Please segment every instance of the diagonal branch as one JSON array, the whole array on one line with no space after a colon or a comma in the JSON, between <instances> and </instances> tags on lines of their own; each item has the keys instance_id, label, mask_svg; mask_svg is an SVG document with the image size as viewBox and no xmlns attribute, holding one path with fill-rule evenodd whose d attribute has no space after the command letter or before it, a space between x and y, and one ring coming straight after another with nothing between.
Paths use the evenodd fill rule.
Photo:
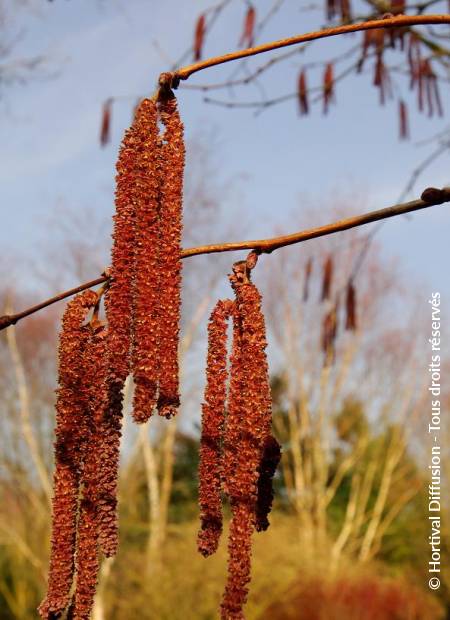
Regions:
<instances>
[{"instance_id":1,"label":"diagonal branch","mask_svg":"<svg viewBox=\"0 0 450 620\"><path fill-rule=\"evenodd\" d=\"M181 259L200 255L251 249L258 254L264 253L269 254L278 249L312 239L328 235L407 213L450 202L450 186L442 189L428 188L423 191L420 199L394 205L389 207L344 219L323 226L310 229L283 236L266 239L241 241L200 246L182 250ZM107 269L103 275L94 280L87 282L44 301L17 314L0 316L0 331L26 317L44 308L84 290L105 282L110 278Z\"/></svg>"}]
</instances>

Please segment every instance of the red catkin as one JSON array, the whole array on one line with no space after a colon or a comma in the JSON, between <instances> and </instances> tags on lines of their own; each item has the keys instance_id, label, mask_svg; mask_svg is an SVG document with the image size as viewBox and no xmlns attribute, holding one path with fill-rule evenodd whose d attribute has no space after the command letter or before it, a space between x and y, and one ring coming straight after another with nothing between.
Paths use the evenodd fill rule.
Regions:
<instances>
[{"instance_id":1,"label":"red catkin","mask_svg":"<svg viewBox=\"0 0 450 620\"><path fill-rule=\"evenodd\" d=\"M428 114L429 118L433 116L435 111L441 116L443 115L443 110L438 87L437 76L432 67L429 59L424 59L419 63L418 70L418 87L419 109L421 112L424 106L423 104L424 90L426 95Z\"/></svg>"},{"instance_id":2,"label":"red catkin","mask_svg":"<svg viewBox=\"0 0 450 620\"><path fill-rule=\"evenodd\" d=\"M350 0L341 0L340 3L340 7L341 21L344 23L349 22L352 18L352 13L351 9Z\"/></svg>"},{"instance_id":3,"label":"red catkin","mask_svg":"<svg viewBox=\"0 0 450 620\"><path fill-rule=\"evenodd\" d=\"M303 294L303 300L305 303L308 299L309 295L309 290L311 277L313 264L312 257L309 257L305 265L304 277Z\"/></svg>"},{"instance_id":4,"label":"red catkin","mask_svg":"<svg viewBox=\"0 0 450 620\"><path fill-rule=\"evenodd\" d=\"M156 102L145 98L138 107L134 122L134 130L137 137L139 148L136 156L134 176L135 240L135 265L133 323L133 374L135 386L133 409L133 419L140 423L147 421L151 415L157 399L158 377L160 301L161 260L160 253L160 210L159 205L161 186L161 151L158 133Z\"/></svg>"},{"instance_id":5,"label":"red catkin","mask_svg":"<svg viewBox=\"0 0 450 620\"><path fill-rule=\"evenodd\" d=\"M254 31L256 19L256 11L253 6L249 6L245 16L244 25L241 37L239 42L239 46L244 47L252 47L254 44Z\"/></svg>"},{"instance_id":6,"label":"red catkin","mask_svg":"<svg viewBox=\"0 0 450 620\"><path fill-rule=\"evenodd\" d=\"M401 140L407 140L409 137L409 131L408 114L407 107L404 101L402 99L399 103L399 135Z\"/></svg>"},{"instance_id":7,"label":"red catkin","mask_svg":"<svg viewBox=\"0 0 450 620\"><path fill-rule=\"evenodd\" d=\"M411 31L409 35L407 55L410 75L410 87L412 90L417 83L418 85L418 89L421 90L420 77L421 55L421 41L414 31ZM419 98L420 100L420 93Z\"/></svg>"},{"instance_id":8,"label":"red catkin","mask_svg":"<svg viewBox=\"0 0 450 620\"><path fill-rule=\"evenodd\" d=\"M77 582L74 597L71 605L70 618L74 620L89 620L94 600L97 583L97 577L99 568L98 547L97 542L95 505L88 500L83 498L80 503L80 512L78 520L78 529L76 563L77 577Z\"/></svg>"},{"instance_id":9,"label":"red catkin","mask_svg":"<svg viewBox=\"0 0 450 620\"><path fill-rule=\"evenodd\" d=\"M204 40L206 29L206 21L205 16L203 13L197 20L195 29L193 50L194 52L194 61L199 61L202 57L202 53Z\"/></svg>"},{"instance_id":10,"label":"red catkin","mask_svg":"<svg viewBox=\"0 0 450 620\"><path fill-rule=\"evenodd\" d=\"M324 365L326 366L334 362L335 358L335 344L337 333L338 301L324 316L322 326L322 349L324 353Z\"/></svg>"},{"instance_id":11,"label":"red catkin","mask_svg":"<svg viewBox=\"0 0 450 620\"><path fill-rule=\"evenodd\" d=\"M108 345L110 361L110 380L123 384L130 371L131 353L131 329L132 325L135 247L135 208L134 201L135 171L139 142L134 125L126 132L121 146L117 163L116 190L115 198L116 210L114 220L113 243L111 257L111 274L110 284L105 296L105 307L109 330Z\"/></svg>"},{"instance_id":12,"label":"red catkin","mask_svg":"<svg viewBox=\"0 0 450 620\"><path fill-rule=\"evenodd\" d=\"M298 98L300 114L303 115L307 115L309 111L308 91L307 87L306 76L306 72L303 68L299 75L298 82Z\"/></svg>"},{"instance_id":13,"label":"red catkin","mask_svg":"<svg viewBox=\"0 0 450 620\"><path fill-rule=\"evenodd\" d=\"M230 524L228 548L228 578L221 605L221 619L226 620L244 620L243 607L246 602L248 594L248 585L251 579L251 540L253 528L253 518L252 509L243 502L234 502L232 506L232 519Z\"/></svg>"},{"instance_id":14,"label":"red catkin","mask_svg":"<svg viewBox=\"0 0 450 620\"><path fill-rule=\"evenodd\" d=\"M330 298L332 284L333 274L333 261L331 256L328 256L325 261L323 267L322 287L321 298L322 302Z\"/></svg>"},{"instance_id":15,"label":"red catkin","mask_svg":"<svg viewBox=\"0 0 450 620\"><path fill-rule=\"evenodd\" d=\"M323 80L323 110L324 114L328 114L329 105L334 99L334 71L332 63L327 63L324 71Z\"/></svg>"},{"instance_id":16,"label":"red catkin","mask_svg":"<svg viewBox=\"0 0 450 620\"><path fill-rule=\"evenodd\" d=\"M377 57L374 69L374 77L373 84L379 88L380 97L380 101L381 105L384 105L390 86L389 76L388 71L385 65L382 54L377 54Z\"/></svg>"},{"instance_id":17,"label":"red catkin","mask_svg":"<svg viewBox=\"0 0 450 620\"><path fill-rule=\"evenodd\" d=\"M271 432L271 400L267 360L265 352L266 344L264 319L261 309L261 297L256 287L249 279L249 271L244 261L233 265L233 274L230 278L236 296L233 329L233 345L231 361L231 380L225 431L224 453L225 469L225 490L229 498L232 511L229 544L228 578L221 606L222 618L243 618L242 608L247 599L251 560L251 537L253 529L265 524L263 518L259 522L258 517L267 514L261 503L261 512L257 513L258 485L263 468L262 463L265 445Z\"/></svg>"},{"instance_id":18,"label":"red catkin","mask_svg":"<svg viewBox=\"0 0 450 620\"><path fill-rule=\"evenodd\" d=\"M339 4L338 4L337 0L326 0L326 16L327 20L331 21L332 20L338 15Z\"/></svg>"},{"instance_id":19,"label":"red catkin","mask_svg":"<svg viewBox=\"0 0 450 620\"><path fill-rule=\"evenodd\" d=\"M111 119L113 99L109 98L104 102L102 110L102 116L100 132L100 143L102 147L106 146L110 142Z\"/></svg>"},{"instance_id":20,"label":"red catkin","mask_svg":"<svg viewBox=\"0 0 450 620\"><path fill-rule=\"evenodd\" d=\"M350 280L347 285L346 294L346 330L356 330L357 326L356 300L356 290L352 281Z\"/></svg>"},{"instance_id":21,"label":"red catkin","mask_svg":"<svg viewBox=\"0 0 450 620\"><path fill-rule=\"evenodd\" d=\"M86 438L84 454L84 464L81 482L82 486L78 524L76 560L76 586L71 605L70 616L74 620L89 620L94 600L98 577L99 563L99 549L98 538L101 525L98 518L98 505L99 495L98 474L100 466L101 446L105 439L103 431L103 419L106 403L106 372L107 366L106 343L107 329L100 325L95 325L91 324L91 336L84 353L84 382L88 390L88 417L86 427Z\"/></svg>"},{"instance_id":22,"label":"red catkin","mask_svg":"<svg viewBox=\"0 0 450 620\"><path fill-rule=\"evenodd\" d=\"M180 402L179 389L178 349L181 297L180 291L181 277L182 198L185 150L183 136L183 127L178 111L176 98L172 95L159 104L160 117L165 129L163 137L162 156L163 160L162 169L161 204L160 224L161 228L159 265L161 270L160 305L164 310L159 317L160 341L160 371L159 392L157 406L159 414L168 418L176 414Z\"/></svg>"},{"instance_id":23,"label":"red catkin","mask_svg":"<svg viewBox=\"0 0 450 620\"><path fill-rule=\"evenodd\" d=\"M106 405L103 411L102 428L102 441L98 449L99 453L99 465L97 475L98 494L97 499L97 520L99 531L99 544L106 557L110 557L116 554L118 546L117 490L122 418L122 405L123 397L122 390L123 386L119 383L115 382L108 376L105 383L106 399Z\"/></svg>"},{"instance_id":24,"label":"red catkin","mask_svg":"<svg viewBox=\"0 0 450 620\"><path fill-rule=\"evenodd\" d=\"M235 304L230 300L220 300L216 305L211 315L208 330L208 349L205 396L202 408L202 431L200 445L199 484L199 497L201 528L198 538L198 549L204 556L208 556L216 551L222 530L221 486L222 470L222 446L225 415L227 368L227 322Z\"/></svg>"},{"instance_id":25,"label":"red catkin","mask_svg":"<svg viewBox=\"0 0 450 620\"><path fill-rule=\"evenodd\" d=\"M357 70L359 73L362 69L368 54L370 48L374 48L375 51L378 57L383 53L384 47L385 29L381 28L379 29L367 30L363 32L362 52L361 57L358 63Z\"/></svg>"},{"instance_id":26,"label":"red catkin","mask_svg":"<svg viewBox=\"0 0 450 620\"><path fill-rule=\"evenodd\" d=\"M126 379L131 369L132 330L134 307L135 252L136 236L135 232L136 216L136 169L142 140L135 121L126 133L121 145L117 166L114 226L110 282L105 294L105 308L108 325L107 340L107 376L105 380L105 398L103 440L99 448L99 458L100 462L98 483L101 488L98 499L99 531L100 546L107 557L116 554L118 543L117 507L117 482L121 431L123 390Z\"/></svg>"},{"instance_id":27,"label":"red catkin","mask_svg":"<svg viewBox=\"0 0 450 620\"><path fill-rule=\"evenodd\" d=\"M38 610L42 618L49 619L58 617L67 606L74 573L74 559L76 536L76 524L80 478L82 470L83 445L86 428L85 412L87 404L86 390L83 380L82 366L84 349L88 338L88 329L82 326L88 310L96 304L97 294L89 290L78 295L68 303L63 319L59 347L59 371L56 410L56 421L55 462L51 553L47 595Z\"/></svg>"}]
</instances>

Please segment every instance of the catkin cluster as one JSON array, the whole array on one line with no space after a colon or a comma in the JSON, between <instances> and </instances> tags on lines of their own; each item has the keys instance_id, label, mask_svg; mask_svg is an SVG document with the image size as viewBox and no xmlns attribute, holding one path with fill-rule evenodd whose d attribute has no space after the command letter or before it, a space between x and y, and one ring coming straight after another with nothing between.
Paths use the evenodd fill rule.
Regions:
<instances>
[{"instance_id":1,"label":"catkin cluster","mask_svg":"<svg viewBox=\"0 0 450 620\"><path fill-rule=\"evenodd\" d=\"M122 385L130 371L134 374L135 390L133 416L136 422L146 422L157 404L159 414L169 418L175 414L179 405L178 346L180 311L182 202L184 155L183 127L179 116L175 97L171 94L158 102L145 98L137 108L133 124L123 140L117 168L116 212L113 237L114 241L112 256L111 283L106 295L106 311L110 333L111 378ZM160 136L158 122L163 124L164 132Z\"/></svg>"},{"instance_id":2,"label":"catkin cluster","mask_svg":"<svg viewBox=\"0 0 450 620\"><path fill-rule=\"evenodd\" d=\"M280 458L280 446L271 433L271 401L268 368L265 350L266 343L264 318L261 309L261 296L250 278L249 262L235 263L230 278L236 300L219 301L212 312L208 333L207 381L202 412L202 429L199 472L199 492L201 515L201 527L198 539L198 550L207 557L217 549L222 527L222 492L228 497L232 513L228 545L228 578L221 606L221 616L225 619L243 618L243 607L247 598L251 564L251 538L254 530L266 530L269 524L268 517L273 499L272 480ZM226 389L227 379L227 321L231 317L233 322L233 340L230 361L230 376L228 394Z\"/></svg>"},{"instance_id":3,"label":"catkin cluster","mask_svg":"<svg viewBox=\"0 0 450 620\"><path fill-rule=\"evenodd\" d=\"M180 312L182 201L184 158L183 128L173 93L167 90L159 101L144 99L137 108L132 126L126 133L120 149L117 168L112 258L108 287L99 294L87 290L70 301L64 315L59 350L59 385L57 402L52 540L47 596L38 609L41 617L49 620L59 618L65 611L72 620L87 620L90 615L97 583L100 551L107 557L114 555L118 548L117 485L122 418L123 390L127 377L132 373L135 385L133 417L136 422L146 422L156 406L161 416L172 417L179 407L178 348ZM100 299L104 294L106 323L98 320ZM91 321L86 323L87 314L94 307Z\"/></svg>"},{"instance_id":4,"label":"catkin cluster","mask_svg":"<svg viewBox=\"0 0 450 620\"><path fill-rule=\"evenodd\" d=\"M52 543L47 595L38 610L43 618L58 618L68 605L75 571L79 566L86 548L85 523L90 516L87 507L92 487L97 485L92 480L89 452L93 444L93 427L92 416L93 395L96 391L100 378L86 371L85 360L91 357L95 336L90 325L83 325L87 314L97 301L97 295L92 291L86 291L73 299L68 305L64 315L59 347L59 373L56 409L56 433L52 536ZM80 607L80 594L88 591L92 582L95 590L96 568L92 574L86 564L86 569L77 574L77 588L72 601L73 617L85 619Z\"/></svg>"}]
</instances>

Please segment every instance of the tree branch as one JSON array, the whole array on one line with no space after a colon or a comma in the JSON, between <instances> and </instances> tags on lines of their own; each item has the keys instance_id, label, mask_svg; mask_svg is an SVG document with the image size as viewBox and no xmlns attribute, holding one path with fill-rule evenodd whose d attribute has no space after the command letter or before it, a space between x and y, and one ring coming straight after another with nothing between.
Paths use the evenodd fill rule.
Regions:
<instances>
[{"instance_id":1,"label":"tree branch","mask_svg":"<svg viewBox=\"0 0 450 620\"><path fill-rule=\"evenodd\" d=\"M358 31L382 28L397 28L417 25L438 24L450 24L450 15L400 15L394 16L388 13L385 18L374 19L359 23L342 25L291 37L267 43L219 56L210 58L181 68L172 73L163 73L160 78L160 85L169 85L168 80L173 87L177 86L180 80L187 80L192 74L214 66L290 46L319 39Z\"/></svg>"},{"instance_id":2,"label":"tree branch","mask_svg":"<svg viewBox=\"0 0 450 620\"><path fill-rule=\"evenodd\" d=\"M269 254L277 249L319 237L325 236L377 221L438 205L450 202L450 186L442 189L428 188L423 191L420 199L395 205L382 209L340 220L330 224L302 231L288 235L267 239L232 242L200 246L182 250L181 255L182 259L194 256L215 253L228 252L248 249L260 254L264 253ZM0 331L28 316L59 301L109 280L107 269L104 274L98 278L87 282L44 301L17 314L0 316Z\"/></svg>"}]
</instances>

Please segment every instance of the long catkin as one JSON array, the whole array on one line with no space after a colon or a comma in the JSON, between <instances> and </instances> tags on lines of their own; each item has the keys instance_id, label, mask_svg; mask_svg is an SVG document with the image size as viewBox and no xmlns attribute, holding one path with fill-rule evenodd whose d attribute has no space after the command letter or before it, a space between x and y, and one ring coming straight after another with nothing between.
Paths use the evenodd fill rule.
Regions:
<instances>
[{"instance_id":1,"label":"long catkin","mask_svg":"<svg viewBox=\"0 0 450 620\"><path fill-rule=\"evenodd\" d=\"M87 399L86 390L83 380L83 354L89 335L88 329L83 325L87 312L97 302L97 295L89 290L78 295L68 303L63 319L59 347L59 369L56 411L56 421L55 462L51 552L47 594L39 609L41 617L47 619L56 618L66 609L74 573L74 559L76 539L78 501L80 480L83 464L83 445L86 428L86 415Z\"/></svg>"},{"instance_id":2,"label":"long catkin","mask_svg":"<svg viewBox=\"0 0 450 620\"><path fill-rule=\"evenodd\" d=\"M202 430L200 444L199 479L199 500L201 527L198 537L198 549L205 557L214 553L217 549L222 529L222 507L221 490L222 468L222 448L226 401L227 363L227 333L228 319L233 310L234 305L231 300L219 300L211 314L208 330L208 348L205 395L204 402L202 406Z\"/></svg>"},{"instance_id":3,"label":"long catkin","mask_svg":"<svg viewBox=\"0 0 450 620\"><path fill-rule=\"evenodd\" d=\"M74 620L88 620L92 609L98 579L99 561L99 536L102 526L98 508L100 494L99 479L99 471L104 465L101 461L103 443L105 438L103 430L103 420L106 408L106 382L107 366L106 343L107 329L103 326L91 327L90 338L84 352L84 380L88 390L88 418L86 428L87 433L84 451L84 464L81 481L82 485L82 496L80 502L77 537L76 563L76 586L71 606L70 617Z\"/></svg>"},{"instance_id":4,"label":"long catkin","mask_svg":"<svg viewBox=\"0 0 450 620\"><path fill-rule=\"evenodd\" d=\"M176 414L180 402L179 389L178 345L179 339L181 300L181 251L183 182L185 151L183 133L183 125L180 118L175 97L172 95L159 103L160 117L165 129L162 139L162 177L160 215L161 220L160 257L161 280L160 291L160 303L163 310L159 318L159 340L160 362L159 391L157 407L159 414L168 418Z\"/></svg>"},{"instance_id":5,"label":"long catkin","mask_svg":"<svg viewBox=\"0 0 450 620\"><path fill-rule=\"evenodd\" d=\"M246 381L242 341L242 333L241 316L236 305L233 315L233 340L230 364L230 383L224 442L224 489L229 499L232 513L228 542L228 576L221 604L221 618L226 619L243 618L242 610L247 598L251 566L251 539L253 528L253 513L252 498L244 495L240 482L239 451L244 448L243 442L248 440L244 428L246 395L244 391L246 387Z\"/></svg>"},{"instance_id":6,"label":"long catkin","mask_svg":"<svg viewBox=\"0 0 450 620\"><path fill-rule=\"evenodd\" d=\"M232 516L229 539L228 577L221 605L221 615L223 619L243 619L243 607L247 599L251 567L251 539L253 530L267 529L268 524L267 517L272 501L271 481L277 462L273 454L275 465L268 463L268 445L274 450L276 440L271 437L271 401L268 368L265 350L266 345L264 317L261 308L261 297L256 287L249 279L245 269L238 263L231 280L236 296L235 304L230 388L225 433L225 489L230 501Z\"/></svg>"},{"instance_id":7,"label":"long catkin","mask_svg":"<svg viewBox=\"0 0 450 620\"><path fill-rule=\"evenodd\" d=\"M133 419L140 423L147 421L156 405L159 373L159 324L162 312L160 307L161 263L160 195L161 189L161 142L158 132L157 106L153 100L145 99L138 106L134 121L135 130L140 140L140 148L136 159L135 174L135 212L136 230L134 307L133 326L134 335L133 348L133 375L135 386L133 409Z\"/></svg>"},{"instance_id":8,"label":"long catkin","mask_svg":"<svg viewBox=\"0 0 450 620\"><path fill-rule=\"evenodd\" d=\"M121 145L117 165L115 203L116 209L114 217L113 244L111 254L111 264L110 283L105 295L105 307L109 330L108 343L110 374L111 381L116 382L123 385L130 371L131 359L132 325L134 281L135 247L135 200L136 162L139 146L139 137L133 124L126 133Z\"/></svg>"},{"instance_id":9,"label":"long catkin","mask_svg":"<svg viewBox=\"0 0 450 620\"><path fill-rule=\"evenodd\" d=\"M101 466L99 472L99 483L102 489L98 502L99 519L101 524L99 532L100 546L107 557L116 554L118 543L117 507L117 485L122 415L123 389L131 368L131 358L133 334L136 247L136 174L137 164L142 146L142 137L137 130L138 124L135 119L131 127L126 133L121 145L117 165L113 243L111 254L111 275L109 284L104 297L108 328L107 337L107 375L105 383L106 402L104 415L103 440L101 444Z\"/></svg>"}]
</instances>

